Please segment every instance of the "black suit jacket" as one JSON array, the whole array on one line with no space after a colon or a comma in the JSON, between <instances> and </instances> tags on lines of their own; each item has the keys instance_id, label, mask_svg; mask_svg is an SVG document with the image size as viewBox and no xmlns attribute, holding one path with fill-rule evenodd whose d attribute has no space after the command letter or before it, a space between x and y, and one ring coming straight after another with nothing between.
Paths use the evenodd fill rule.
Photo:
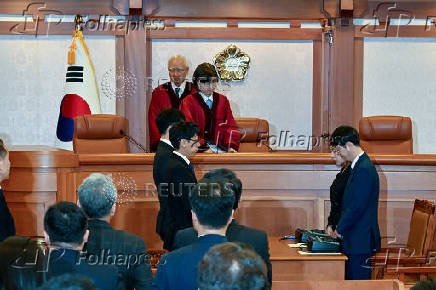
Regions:
<instances>
[{"instance_id":1,"label":"black suit jacket","mask_svg":"<svg viewBox=\"0 0 436 290\"><path fill-rule=\"evenodd\" d=\"M124 289L123 281L117 270L117 267L113 265L98 264L94 264L95 260L86 259L86 253L68 249L57 249L50 252L48 268L48 276L49 278L62 275L67 273L74 274L80 274L93 281L96 287L101 290Z\"/></svg>"},{"instance_id":2,"label":"black suit jacket","mask_svg":"<svg viewBox=\"0 0 436 290\"><path fill-rule=\"evenodd\" d=\"M342 242L343 252L348 255L369 254L380 249L380 235L378 221L379 180L379 177L375 167L370 160L367 154L363 153L359 158L351 172L347 183L342 201L342 206L341 217L337 227L338 233L343 236Z\"/></svg>"},{"instance_id":3,"label":"black suit jacket","mask_svg":"<svg viewBox=\"0 0 436 290\"><path fill-rule=\"evenodd\" d=\"M270 259L268 241L266 233L264 231L256 229L241 225L234 219L233 219L228 228L226 233L226 237L229 242L240 242L248 244L252 246L257 253L264 261L267 267L268 275L268 279L271 286L272 275L272 271ZM198 240L197 232L191 227L178 231L174 239L173 248L174 250L191 244Z\"/></svg>"},{"instance_id":4,"label":"black suit jacket","mask_svg":"<svg viewBox=\"0 0 436 290\"><path fill-rule=\"evenodd\" d=\"M156 232L160 235L161 239L164 240L165 232L165 225L170 218L167 209L167 196L160 193L160 185L162 182L164 174L164 170L166 169L168 160L172 153L174 149L173 147L162 141L159 141L156 153L155 154L153 166L153 177L157 190L160 206L157 218L156 228Z\"/></svg>"},{"instance_id":5,"label":"black suit jacket","mask_svg":"<svg viewBox=\"0 0 436 290\"><path fill-rule=\"evenodd\" d=\"M194 172L185 161L179 156L173 153L169 157L162 181L167 185L163 188L161 187L161 193L164 197L167 196L167 209L169 212L170 219L163 226L165 232L164 235L164 249L170 249L176 232L181 229L192 227L192 223L191 208L189 200L190 191L197 182L197 180Z\"/></svg>"},{"instance_id":6,"label":"black suit jacket","mask_svg":"<svg viewBox=\"0 0 436 290\"><path fill-rule=\"evenodd\" d=\"M1 242L10 236L14 236L16 231L14 221L12 216L7 205L2 189L0 187L0 242Z\"/></svg>"},{"instance_id":7,"label":"black suit jacket","mask_svg":"<svg viewBox=\"0 0 436 290\"><path fill-rule=\"evenodd\" d=\"M88 255L93 254L99 257L103 254L105 258L111 255L122 255L122 257L127 257L127 263L122 263L118 264L118 270L125 282L126 289L151 289L152 275L151 268L147 254L147 249L144 242L140 237L125 231L113 229L107 222L96 219L92 219L88 221L89 236L88 241L85 247Z\"/></svg>"},{"instance_id":8,"label":"black suit jacket","mask_svg":"<svg viewBox=\"0 0 436 290\"><path fill-rule=\"evenodd\" d=\"M331 206L330 213L328 219L328 225L332 227L333 230L335 230L341 216L341 212L342 200L346 185L352 168L349 166L340 169L342 170L337 174L335 179L330 187L330 200Z\"/></svg>"}]
</instances>

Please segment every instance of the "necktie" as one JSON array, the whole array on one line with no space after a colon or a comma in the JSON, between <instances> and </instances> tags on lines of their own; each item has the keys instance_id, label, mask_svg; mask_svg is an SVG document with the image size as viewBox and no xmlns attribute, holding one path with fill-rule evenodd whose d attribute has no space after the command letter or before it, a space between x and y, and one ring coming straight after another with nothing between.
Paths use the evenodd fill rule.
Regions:
<instances>
[{"instance_id":1,"label":"necktie","mask_svg":"<svg viewBox=\"0 0 436 290\"><path fill-rule=\"evenodd\" d=\"M189 163L189 168L191 169L194 174L195 174L194 168L192 164L192 162Z\"/></svg>"},{"instance_id":2,"label":"necktie","mask_svg":"<svg viewBox=\"0 0 436 290\"><path fill-rule=\"evenodd\" d=\"M176 97L180 97L180 88L178 87L175 88L175 94L178 96Z\"/></svg>"},{"instance_id":3,"label":"necktie","mask_svg":"<svg viewBox=\"0 0 436 290\"><path fill-rule=\"evenodd\" d=\"M213 103L211 99L207 99L206 102L206 104L209 108L210 110L212 107L212 105Z\"/></svg>"}]
</instances>

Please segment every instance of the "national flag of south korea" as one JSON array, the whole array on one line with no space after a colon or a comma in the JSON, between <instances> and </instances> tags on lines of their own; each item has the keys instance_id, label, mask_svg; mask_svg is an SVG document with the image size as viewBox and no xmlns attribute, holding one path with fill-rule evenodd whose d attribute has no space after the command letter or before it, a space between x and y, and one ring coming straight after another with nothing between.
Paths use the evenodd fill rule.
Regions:
<instances>
[{"instance_id":1,"label":"national flag of south korea","mask_svg":"<svg viewBox=\"0 0 436 290\"><path fill-rule=\"evenodd\" d=\"M74 130L74 118L77 116L91 114L100 114L101 110L99 93L94 68L90 58L88 49L84 41L82 31L76 29L73 33L73 38L68 57L68 65L66 75L65 92L60 105L60 110L57 128L57 147L62 149L73 150L72 142Z\"/></svg>"}]
</instances>

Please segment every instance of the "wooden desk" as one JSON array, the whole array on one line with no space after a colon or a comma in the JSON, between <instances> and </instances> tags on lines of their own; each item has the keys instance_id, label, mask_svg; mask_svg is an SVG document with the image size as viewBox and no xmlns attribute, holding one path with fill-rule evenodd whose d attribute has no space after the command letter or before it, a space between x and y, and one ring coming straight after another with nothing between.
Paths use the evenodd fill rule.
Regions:
<instances>
[{"instance_id":1,"label":"wooden desk","mask_svg":"<svg viewBox=\"0 0 436 290\"><path fill-rule=\"evenodd\" d=\"M282 241L277 237L269 237L270 257L272 268L272 280L275 281L311 280L344 280L345 274L345 262L348 258L344 255L302 255L298 254L298 248L292 248L287 245L293 241Z\"/></svg>"},{"instance_id":2,"label":"wooden desk","mask_svg":"<svg viewBox=\"0 0 436 290\"><path fill-rule=\"evenodd\" d=\"M111 223L115 228L127 230L140 236L145 240L148 248L159 248L163 244L155 232L156 218L159 206L152 176L153 154L75 154L69 151L59 150L47 147L10 147L11 170L10 179L2 184L6 199L16 222L17 233L21 235L43 235L43 216L48 206L57 201L69 200L75 202L77 198L77 188L90 173L100 172L112 175L116 181L120 195L124 195L129 186L134 198L128 203L119 205ZM327 153L236 153L234 154L196 154L192 159L198 179L210 170L223 167L233 170L243 183L243 193L236 217L241 224L265 230L269 236L279 236L293 232L298 228L324 228L330 208L329 195L329 188L338 170ZM436 155L371 155L380 177L379 223L382 236L396 237L396 243L405 243L407 239L414 198L436 200Z\"/></svg>"}]
</instances>

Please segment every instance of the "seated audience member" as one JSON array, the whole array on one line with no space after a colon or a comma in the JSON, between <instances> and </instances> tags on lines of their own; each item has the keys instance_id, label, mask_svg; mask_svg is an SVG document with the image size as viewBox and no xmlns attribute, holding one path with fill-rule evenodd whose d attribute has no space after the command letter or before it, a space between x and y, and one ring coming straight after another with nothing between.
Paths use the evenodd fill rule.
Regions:
<instances>
[{"instance_id":1,"label":"seated audience member","mask_svg":"<svg viewBox=\"0 0 436 290\"><path fill-rule=\"evenodd\" d=\"M177 123L172 126L169 133L170 140L174 148L174 152L170 155L165 167L161 185L158 193L163 196L167 196L167 208L169 215L169 220L164 226L164 249L171 249L175 233L181 229L192 227L191 206L189 202L189 198L190 192L197 181L193 166L189 159L192 156L197 152L199 146L198 129L197 124L182 121Z\"/></svg>"},{"instance_id":2,"label":"seated audience member","mask_svg":"<svg viewBox=\"0 0 436 290\"><path fill-rule=\"evenodd\" d=\"M37 289L39 290L95 290L97 289L93 282L87 278L81 275L77 274L64 274L59 276L51 278L49 281L42 286Z\"/></svg>"},{"instance_id":3,"label":"seated audience member","mask_svg":"<svg viewBox=\"0 0 436 290\"><path fill-rule=\"evenodd\" d=\"M160 133L155 123L157 116L162 110L170 108L178 109L182 100L188 95L196 91L191 82L186 81L186 77L189 70L186 58L181 55L173 55L168 62L168 69L170 81L158 86L153 90L148 112L149 135L151 146L151 150L155 151L158 145L161 132Z\"/></svg>"},{"instance_id":4,"label":"seated audience member","mask_svg":"<svg viewBox=\"0 0 436 290\"><path fill-rule=\"evenodd\" d=\"M195 92L183 99L180 106L180 110L185 114L187 120L196 123L200 129L200 138L205 140L206 142L213 151L223 151L234 152L238 151L240 142L240 134L232 113L229 101L225 96L215 92L218 82L218 76L214 66L208 63L202 63L195 70L193 76L193 82L198 92Z\"/></svg>"},{"instance_id":5,"label":"seated audience member","mask_svg":"<svg viewBox=\"0 0 436 290\"><path fill-rule=\"evenodd\" d=\"M213 246L227 241L225 235L227 227L231 221L233 212L232 208L234 201L234 194L231 188L225 186L225 181L221 179L203 178L195 187L190 196L190 200L192 208L192 220L194 227L199 234L199 238L195 243L166 254L161 258L153 284L153 289L175 289L194 290L198 289L197 283L198 263L206 252Z\"/></svg>"},{"instance_id":6,"label":"seated audience member","mask_svg":"<svg viewBox=\"0 0 436 290\"><path fill-rule=\"evenodd\" d=\"M174 149L169 139L169 130L175 123L186 120L182 112L176 109L171 109L162 110L157 116L156 121L157 127L161 135L154 158L153 169L153 178L157 189L160 207L157 218L156 231L164 242L165 240L165 231L170 221L169 213L167 209L167 196L160 193L160 185L162 181L167 162ZM167 248L165 244L163 248Z\"/></svg>"},{"instance_id":7,"label":"seated audience member","mask_svg":"<svg viewBox=\"0 0 436 290\"><path fill-rule=\"evenodd\" d=\"M231 242L239 242L248 244L253 247L256 252L264 261L267 267L268 279L270 284L272 279L272 274L268 242L267 236L265 231L254 229L240 224L233 218L226 232L227 240ZM238 206L242 192L242 184L239 178L230 170L222 168L224 169L216 169L209 172L204 175L205 178L220 177L228 181L225 181L231 183L235 196L235 202L233 206L234 211L238 210ZM199 234L191 227L177 232L174 241L173 248L176 249L190 244L196 241Z\"/></svg>"},{"instance_id":8,"label":"seated audience member","mask_svg":"<svg viewBox=\"0 0 436 290\"><path fill-rule=\"evenodd\" d=\"M116 263L115 259L111 260L113 264L118 266L118 270L123 277L125 283L126 289L148 289L151 287L152 277L151 267L148 260L146 247L142 238L133 234L120 230L113 229L109 223L111 218L114 214L116 209L117 191L110 177L99 173L94 173L89 176L83 181L78 190L79 204L88 218L89 237L86 246L86 251L89 256L94 255L108 259L112 256L121 257L128 259L125 263Z\"/></svg>"},{"instance_id":9,"label":"seated audience member","mask_svg":"<svg viewBox=\"0 0 436 290\"><path fill-rule=\"evenodd\" d=\"M95 261L101 257L94 256L88 259L85 252L82 252L83 246L87 240L89 233L87 229L87 219L84 213L76 204L69 202L60 202L48 208L44 218L44 234L46 243L49 245L50 249L48 267L48 277L52 278L67 273L80 274L92 280L99 289L124 289L124 285L122 284L122 280L118 279L118 272L116 266L110 265L105 261L101 261L101 264Z\"/></svg>"},{"instance_id":10,"label":"seated audience member","mask_svg":"<svg viewBox=\"0 0 436 290\"><path fill-rule=\"evenodd\" d=\"M8 238L1 243L0 244L0 289L34 289L45 282L46 279L44 263L45 256L44 251L35 241L27 237L19 236L14 236Z\"/></svg>"},{"instance_id":11,"label":"seated audience member","mask_svg":"<svg viewBox=\"0 0 436 290\"><path fill-rule=\"evenodd\" d=\"M1 186L0 187L0 242L10 236L15 236L15 226L13 218L10 212L5 199ZM9 154L6 147L0 138L0 183L5 180L9 178L10 165Z\"/></svg>"},{"instance_id":12,"label":"seated audience member","mask_svg":"<svg viewBox=\"0 0 436 290\"><path fill-rule=\"evenodd\" d=\"M428 280L420 281L414 285L411 289L412 290L436 290L436 280L434 279L430 280Z\"/></svg>"},{"instance_id":13,"label":"seated audience member","mask_svg":"<svg viewBox=\"0 0 436 290\"><path fill-rule=\"evenodd\" d=\"M198 275L198 289L203 290L260 290L267 289L267 277L265 264L250 246L242 244L228 242L212 247L205 255L199 264Z\"/></svg>"}]
</instances>

